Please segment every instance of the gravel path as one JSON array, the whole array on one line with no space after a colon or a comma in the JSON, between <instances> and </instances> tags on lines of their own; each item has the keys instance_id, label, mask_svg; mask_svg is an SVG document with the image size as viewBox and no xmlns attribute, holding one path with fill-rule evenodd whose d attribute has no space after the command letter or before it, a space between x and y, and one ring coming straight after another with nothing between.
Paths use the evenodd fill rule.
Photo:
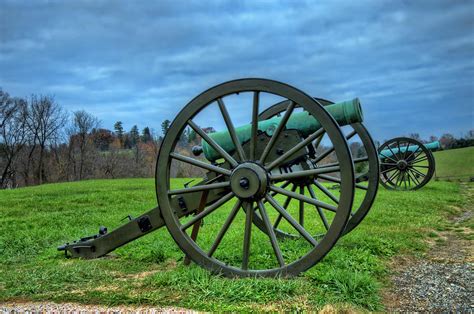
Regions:
<instances>
[{"instance_id":1,"label":"gravel path","mask_svg":"<svg viewBox=\"0 0 474 314\"><path fill-rule=\"evenodd\" d=\"M421 262L421 263L411 266L393 279L393 283L401 297L398 306L393 310L410 311L415 311L444 312L448 311L463 312L474 312L474 280L473 263L441 263L426 261Z\"/></svg>"},{"instance_id":2,"label":"gravel path","mask_svg":"<svg viewBox=\"0 0 474 314\"><path fill-rule=\"evenodd\" d=\"M437 232L440 242L432 241L429 253L421 260L405 259L401 257L394 259L393 264L394 273L392 277L392 288L385 293L385 305L387 310L393 312L443 312L474 313L474 249L473 242L468 236L474 231L462 224L473 218L474 206L474 185L464 185L464 192L468 197L468 204L464 209L458 208L458 213L455 217L451 217L451 226L456 227L458 232L449 231Z\"/></svg>"},{"instance_id":3,"label":"gravel path","mask_svg":"<svg viewBox=\"0 0 474 314\"><path fill-rule=\"evenodd\" d=\"M159 308L147 306L141 307L134 307L120 306L110 307L99 305L87 305L72 303L61 303L61 304L50 302L10 302L6 303L0 304L0 313L98 313L102 314L121 313L141 313L145 314L164 313L199 313L194 311L185 309L169 307L163 308Z\"/></svg>"}]
</instances>

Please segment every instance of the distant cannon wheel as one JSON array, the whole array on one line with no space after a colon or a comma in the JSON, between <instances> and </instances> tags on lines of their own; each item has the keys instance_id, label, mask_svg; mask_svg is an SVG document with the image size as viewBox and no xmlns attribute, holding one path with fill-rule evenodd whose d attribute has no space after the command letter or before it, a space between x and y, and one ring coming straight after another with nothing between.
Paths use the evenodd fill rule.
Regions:
<instances>
[{"instance_id":1,"label":"distant cannon wheel","mask_svg":"<svg viewBox=\"0 0 474 314\"><path fill-rule=\"evenodd\" d=\"M432 152L421 143L413 139L404 137L399 137L390 140L382 144L378 150L380 161L380 182L385 188L393 190L416 190L427 184L431 179L435 170L435 160Z\"/></svg>"},{"instance_id":2,"label":"distant cannon wheel","mask_svg":"<svg viewBox=\"0 0 474 314\"><path fill-rule=\"evenodd\" d=\"M379 161L375 145L369 133L362 123L355 123L345 127L347 130L346 140L349 141L353 140L362 144L361 148L356 156L352 156L355 164L356 175L356 191L357 199L353 205L350 218L344 232L345 235L358 226L368 213L375 199L379 183ZM333 182L336 189L339 189L339 183L338 177L330 176L327 174L308 182L303 182L295 180L291 183L292 187L297 187L295 190L301 191L301 193L308 193L315 198L324 198L336 205L338 201L335 192L331 191L327 186L327 182ZM317 152L320 147L321 152L315 156L312 161L315 167L322 167L327 166L320 162L324 161L334 153L334 149L331 147L323 148L323 135L311 144ZM268 108L260 114L259 119L264 120L280 115L286 110L287 102L280 102ZM278 223L275 227L275 231L278 236L287 237L299 237L299 234L289 233L278 229ZM324 213L325 209L319 208L318 212L314 211L299 211L300 215L311 214L316 215ZM257 214L253 221L261 230L265 230L263 222ZM334 104L330 100L319 98L314 99L324 106Z\"/></svg>"},{"instance_id":3,"label":"distant cannon wheel","mask_svg":"<svg viewBox=\"0 0 474 314\"><path fill-rule=\"evenodd\" d=\"M288 85L274 81L261 79L241 79L220 84L204 92L195 98L180 112L172 123L163 140L158 156L156 170L156 194L163 218L172 237L185 254L196 263L214 272L229 276L294 276L314 265L327 254L342 234L348 221L354 197L355 183L352 159L344 136L334 119L318 102L302 92ZM327 134L328 139L334 147L337 166L325 169L302 169L289 173L271 172L323 133ZM315 176L340 169L338 204L334 205L310 196L299 194L288 188L290 180L298 178L302 181L312 180ZM274 153L276 143L284 143L294 134L284 128L297 104L320 122L321 127L306 139L301 139L292 151ZM312 236L314 231L284 208L287 199L295 199L330 211L322 236L316 239ZM271 134L259 133L257 126L260 102L265 96L289 101L285 114ZM192 157L182 150L182 135L191 129L223 157L210 163L202 158ZM177 189L171 181L175 162L183 163L188 167L208 170L203 184ZM225 127L235 148L234 153L228 153L197 124L212 124L216 128ZM241 143L231 119L242 118L247 103L251 120L251 136L248 142ZM275 236L273 226L277 218L283 220L287 227L300 234L301 238L294 241L282 241ZM184 193L200 193L199 210L182 217L176 214L196 205L173 201ZM265 226L265 233L253 227L254 210L258 214ZM194 226L200 226L199 237L193 236ZM211 202L207 202L207 195L218 196ZM236 116L230 117L231 108L236 108ZM220 114L222 122L215 122Z\"/></svg>"}]
</instances>

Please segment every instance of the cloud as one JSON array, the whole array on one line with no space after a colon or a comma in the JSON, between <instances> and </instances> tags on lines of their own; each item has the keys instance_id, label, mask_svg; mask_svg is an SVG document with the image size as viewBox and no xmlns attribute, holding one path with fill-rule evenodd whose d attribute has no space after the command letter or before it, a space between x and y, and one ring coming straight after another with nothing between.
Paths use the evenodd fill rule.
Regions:
<instances>
[{"instance_id":1,"label":"cloud","mask_svg":"<svg viewBox=\"0 0 474 314\"><path fill-rule=\"evenodd\" d=\"M426 137L444 130L458 134L473 127L474 32L474 1L410 1L400 2L378 1L297 1L196 1L122 2L100 1L46 1L24 2L3 0L0 15L0 86L12 95L26 96L32 93L54 94L57 101L70 110L84 109L98 116L106 127L112 128L114 122L120 118L128 129L134 124L159 129L161 121L173 118L188 101L211 86L226 80L242 77L265 77L289 83L313 95L337 101L359 96L363 104L367 124L376 140L417 132Z\"/></svg>"}]
</instances>

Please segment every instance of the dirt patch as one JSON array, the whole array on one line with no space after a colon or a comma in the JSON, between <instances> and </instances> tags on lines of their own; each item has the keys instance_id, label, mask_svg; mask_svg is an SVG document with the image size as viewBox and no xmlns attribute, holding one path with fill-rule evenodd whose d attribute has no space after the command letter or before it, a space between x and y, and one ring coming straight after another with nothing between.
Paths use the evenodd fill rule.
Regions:
<instances>
[{"instance_id":1,"label":"dirt patch","mask_svg":"<svg viewBox=\"0 0 474 314\"><path fill-rule=\"evenodd\" d=\"M394 273L391 278L392 287L383 293L385 307L388 311L417 312L423 311L438 312L474 312L474 247L471 238L473 231L469 226L463 224L473 218L474 192L474 185L462 184L463 192L467 197L468 202L464 208L458 208L450 219L450 230L440 231L433 230L427 242L431 249L422 260L411 257L397 257L389 264Z\"/></svg>"}]
</instances>

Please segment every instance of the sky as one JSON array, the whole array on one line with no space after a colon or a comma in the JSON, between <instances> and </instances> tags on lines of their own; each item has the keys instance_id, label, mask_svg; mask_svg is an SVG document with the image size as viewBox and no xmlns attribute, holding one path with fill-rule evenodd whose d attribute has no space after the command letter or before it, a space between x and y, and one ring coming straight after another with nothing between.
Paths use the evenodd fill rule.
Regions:
<instances>
[{"instance_id":1,"label":"sky","mask_svg":"<svg viewBox=\"0 0 474 314\"><path fill-rule=\"evenodd\" d=\"M358 96L362 104L366 126L377 141L418 132L423 138L450 132L458 138L474 127L474 1L385 1L381 0L339 1L103 1L21 1L0 0L0 87L12 96L27 97L31 94L53 95L58 103L69 111L84 110L100 118L103 127L112 129L115 121L122 121L127 131L135 124L141 128L148 126L159 132L161 122L166 119L171 120L191 99L208 88L225 81L246 77L270 78L290 84L311 95L341 102Z\"/></svg>"}]
</instances>

